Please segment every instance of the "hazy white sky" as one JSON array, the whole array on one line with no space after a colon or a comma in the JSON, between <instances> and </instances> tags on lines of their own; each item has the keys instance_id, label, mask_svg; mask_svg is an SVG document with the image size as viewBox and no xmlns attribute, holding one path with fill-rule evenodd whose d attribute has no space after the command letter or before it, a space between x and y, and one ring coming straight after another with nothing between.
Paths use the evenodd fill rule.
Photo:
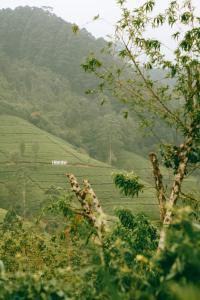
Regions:
<instances>
[{"instance_id":1,"label":"hazy white sky","mask_svg":"<svg viewBox=\"0 0 200 300\"><path fill-rule=\"evenodd\" d=\"M14 8L18 6L25 6L25 5L41 7L42 6L50 6L54 8L54 13L61 17L69 22L76 23L81 27L85 27L90 32L97 37L104 37L108 34L112 34L114 29L113 25L116 23L120 16L120 11L117 5L115 0L0 0L0 8L4 8L9 7ZM169 0L157 0L157 5L159 10L165 8ZM132 5L137 6L144 2L144 0L126 0L130 6ZM104 19L103 21L91 22L93 17L98 14ZM194 4L198 9L200 15L200 0L193 0ZM162 37L166 34L162 31Z\"/></svg>"}]
</instances>

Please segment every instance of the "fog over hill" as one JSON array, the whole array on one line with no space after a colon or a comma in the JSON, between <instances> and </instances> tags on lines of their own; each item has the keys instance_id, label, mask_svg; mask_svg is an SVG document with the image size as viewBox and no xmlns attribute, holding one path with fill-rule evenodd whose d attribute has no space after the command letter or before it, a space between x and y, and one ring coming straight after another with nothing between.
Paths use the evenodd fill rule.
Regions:
<instances>
[{"instance_id":1,"label":"fog over hill","mask_svg":"<svg viewBox=\"0 0 200 300\"><path fill-rule=\"evenodd\" d=\"M146 156L149 151L153 149L155 143L159 143L159 138L154 136L144 139L137 127L138 121L135 115L131 114L128 120L123 120L122 113L126 108L109 96L105 104L101 106L101 99L95 96L86 97L85 90L95 87L96 79L85 73L80 66L91 51L105 59L102 55L101 50L107 43L102 39L96 39L84 29L75 35L72 31L72 25L47 11L38 8L20 7L14 10L8 9L0 11L0 74L1 78L0 85L0 102L1 112L22 117L44 129L63 138L77 147L81 148L93 157L116 165L120 167L126 167L118 158L122 150L137 152ZM159 125L161 137L163 131L167 140L166 130ZM106 57L108 63L113 57Z\"/></svg>"}]
</instances>

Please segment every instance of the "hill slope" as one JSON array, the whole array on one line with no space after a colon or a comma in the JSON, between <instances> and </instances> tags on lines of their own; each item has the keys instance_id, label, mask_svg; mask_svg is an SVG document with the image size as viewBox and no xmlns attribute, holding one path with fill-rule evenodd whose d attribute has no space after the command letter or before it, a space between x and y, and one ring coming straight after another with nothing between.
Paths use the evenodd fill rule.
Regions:
<instances>
[{"instance_id":1,"label":"hill slope","mask_svg":"<svg viewBox=\"0 0 200 300\"><path fill-rule=\"evenodd\" d=\"M115 170L108 165L93 159L88 156L77 151L74 147L62 140L50 134L19 118L11 116L0 116L0 137L1 141L0 148L0 207L7 208L13 204L22 212L25 210L28 214L38 211L46 197L45 193L52 185L70 190L69 186L64 175L67 173L73 173L80 181L84 178L88 178L102 203L103 207L108 213L112 213L115 208L121 206L132 209L134 212L143 211L155 220L158 216L157 205L153 189L149 186L139 198L131 199L120 196L112 181L111 173ZM67 166L58 166L52 165L52 160L62 160L67 161Z\"/></svg>"},{"instance_id":2,"label":"hill slope","mask_svg":"<svg viewBox=\"0 0 200 300\"><path fill-rule=\"evenodd\" d=\"M81 30L76 36L72 31L72 24L68 23L54 15L39 8L21 7L14 10L8 9L0 10L0 113L16 115L61 138L80 148L84 148L91 157L107 162L110 160L109 154L112 147L112 163L119 162L118 156L122 150L134 152L147 156L148 152L153 150L157 139L153 136L145 139L137 129L138 119L134 113L130 112L129 119L125 121L122 116L122 111L127 110L124 104L120 104L111 97L110 92L104 97L105 103L101 107L102 97L97 95L83 96L84 92L89 88L93 89L96 85L96 78L90 74L86 74L80 66L85 60L89 53L93 52L108 65L113 62L113 58L100 51L107 43L102 39L96 39L85 30ZM168 140L174 135L159 124L157 135L164 137ZM36 111L38 115L33 115Z\"/></svg>"},{"instance_id":3,"label":"hill slope","mask_svg":"<svg viewBox=\"0 0 200 300\"><path fill-rule=\"evenodd\" d=\"M78 35L74 35L72 31L72 24L69 23L49 12L39 8L25 6L27 7L19 7L14 10L8 9L0 10L0 36L1 44L0 49L10 57L29 61L36 65L46 67L58 74L62 75L69 80L75 90L83 94L86 87L91 82L91 78L85 74L83 70L80 70L80 64L83 63L85 58L89 52L100 52L100 49L107 43L102 39L95 39L90 33L83 29Z\"/></svg>"}]
</instances>

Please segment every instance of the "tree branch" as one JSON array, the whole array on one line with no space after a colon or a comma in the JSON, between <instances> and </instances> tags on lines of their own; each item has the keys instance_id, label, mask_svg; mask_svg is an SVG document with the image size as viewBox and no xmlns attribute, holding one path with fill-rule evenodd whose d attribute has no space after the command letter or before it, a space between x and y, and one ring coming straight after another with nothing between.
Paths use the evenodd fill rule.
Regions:
<instances>
[{"instance_id":1,"label":"tree branch","mask_svg":"<svg viewBox=\"0 0 200 300\"><path fill-rule=\"evenodd\" d=\"M72 188L72 190L75 194L81 205L83 210L83 213L92 225L97 231L98 239L99 237L100 242L102 242L102 236L107 229L106 216L104 213L99 201L96 195L88 181L89 180L84 180L84 187L82 190L76 178L73 174L65 174L68 178Z\"/></svg>"}]
</instances>

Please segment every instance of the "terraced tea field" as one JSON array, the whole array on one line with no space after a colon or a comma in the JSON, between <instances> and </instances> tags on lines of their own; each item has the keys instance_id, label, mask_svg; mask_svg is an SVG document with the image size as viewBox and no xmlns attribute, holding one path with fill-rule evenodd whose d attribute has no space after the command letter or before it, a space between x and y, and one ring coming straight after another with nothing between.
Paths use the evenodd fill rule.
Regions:
<instances>
[{"instance_id":1,"label":"terraced tea field","mask_svg":"<svg viewBox=\"0 0 200 300\"><path fill-rule=\"evenodd\" d=\"M15 200L15 191L19 188L19 184L24 183L26 191L26 200L27 206L33 210L38 210L46 197L45 192L52 185L70 190L70 187L65 177L65 173L74 173L80 182L85 178L89 179L103 206L108 213L112 213L116 207L124 207L132 209L135 212L144 211L153 218L157 218L158 215L156 201L153 188L149 187L144 192L139 198L133 199L122 197L114 186L111 174L115 169L108 165L93 159L86 155L79 152L71 145L60 139L41 130L29 123L19 118L10 116L0 116L0 188L0 206L3 208L8 208L8 201ZM52 165L52 160L59 160L67 161L67 165L63 166L56 165ZM22 194L19 190L18 197L21 196L21 202L25 201Z\"/></svg>"},{"instance_id":2,"label":"terraced tea field","mask_svg":"<svg viewBox=\"0 0 200 300\"><path fill-rule=\"evenodd\" d=\"M112 214L115 208L120 207L128 208L135 212L144 212L153 219L158 219L158 211L156 198L151 175L151 167L148 161L136 155L130 158L130 165L145 180L145 188L143 193L137 198L127 198L119 194L118 190L114 186L111 174L117 170L106 164L93 159L86 155L81 153L71 145L60 139L50 134L19 118L11 116L0 116L0 207L8 209L11 204L18 201L19 205L26 207L31 211L36 213L47 197L45 193L51 186L61 187L68 191L70 187L65 176L66 173L72 173L77 177L80 182L85 178L89 179L103 206L107 213ZM194 177L189 179L188 184L193 186L197 186L197 178ZM52 160L61 161L66 161L67 165L52 165ZM164 170L164 176L170 176Z\"/></svg>"}]
</instances>

